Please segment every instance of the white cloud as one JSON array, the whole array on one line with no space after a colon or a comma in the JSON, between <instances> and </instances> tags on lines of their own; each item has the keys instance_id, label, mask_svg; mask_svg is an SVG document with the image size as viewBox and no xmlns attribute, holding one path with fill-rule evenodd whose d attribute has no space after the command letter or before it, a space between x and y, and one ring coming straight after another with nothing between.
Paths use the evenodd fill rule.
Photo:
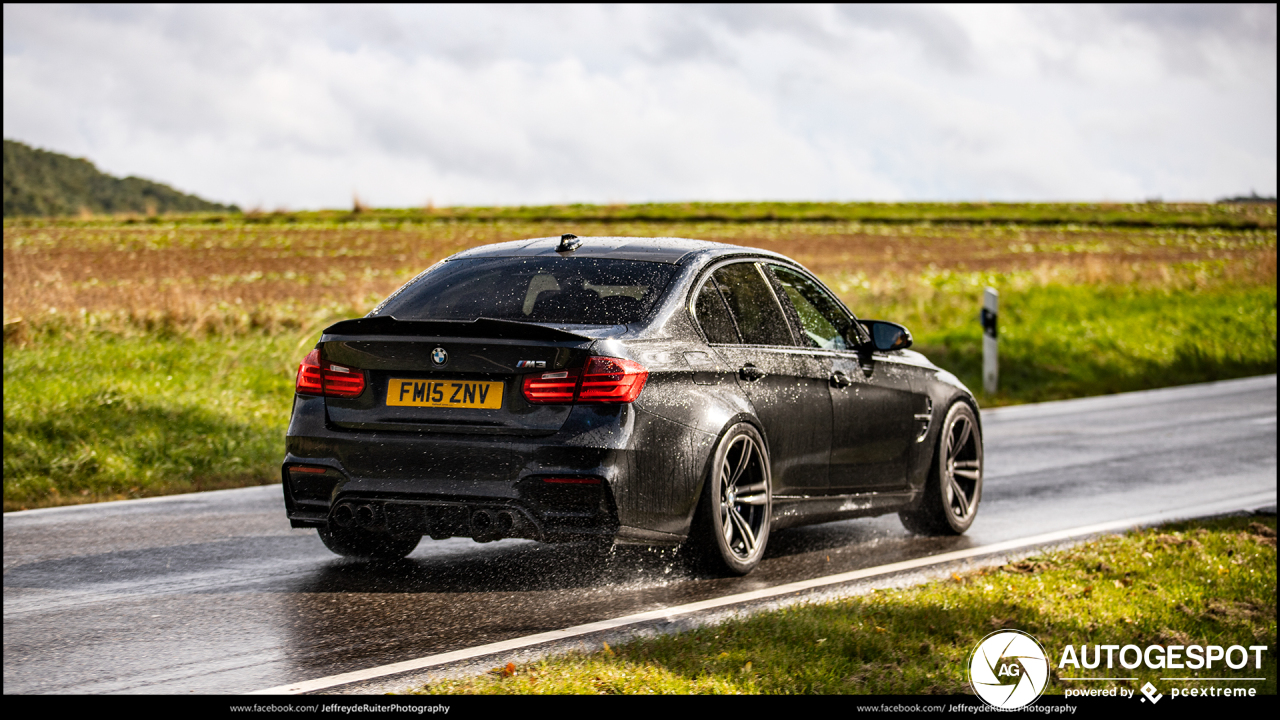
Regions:
<instances>
[{"instance_id":1,"label":"white cloud","mask_svg":"<svg viewBox=\"0 0 1280 720\"><path fill-rule=\"evenodd\" d=\"M376 205L592 202L701 199L1204 199L1253 190L1276 192L1276 15L1275 6L1177 7L490 6L74 7L4 6L4 136L90 158L110 173L149 176L214 199L267 208L345 206L354 190Z\"/></svg>"}]
</instances>

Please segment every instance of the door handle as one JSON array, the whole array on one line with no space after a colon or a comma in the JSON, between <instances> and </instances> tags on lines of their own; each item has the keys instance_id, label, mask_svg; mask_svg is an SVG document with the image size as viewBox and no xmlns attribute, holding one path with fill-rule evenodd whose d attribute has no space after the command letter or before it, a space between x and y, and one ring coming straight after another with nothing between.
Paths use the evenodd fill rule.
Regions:
<instances>
[{"instance_id":1,"label":"door handle","mask_svg":"<svg viewBox=\"0 0 1280 720\"><path fill-rule=\"evenodd\" d=\"M752 364L748 363L738 370L739 377L745 381L756 381L765 377L767 373Z\"/></svg>"},{"instance_id":2,"label":"door handle","mask_svg":"<svg viewBox=\"0 0 1280 720\"><path fill-rule=\"evenodd\" d=\"M848 375L842 371L835 371L831 377L831 383L834 387L841 388L849 386L852 382Z\"/></svg>"}]
</instances>

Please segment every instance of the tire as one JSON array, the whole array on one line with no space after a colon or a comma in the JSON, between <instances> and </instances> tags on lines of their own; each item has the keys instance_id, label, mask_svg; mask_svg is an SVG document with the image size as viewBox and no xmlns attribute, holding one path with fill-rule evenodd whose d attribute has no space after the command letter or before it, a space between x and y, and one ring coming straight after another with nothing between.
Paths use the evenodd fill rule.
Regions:
<instances>
[{"instance_id":1,"label":"tire","mask_svg":"<svg viewBox=\"0 0 1280 720\"><path fill-rule=\"evenodd\" d=\"M328 549L337 554L347 557L371 560L399 560L410 554L420 542L422 536L401 536L371 532L357 528L340 528L328 527L319 529L319 537Z\"/></svg>"},{"instance_id":2,"label":"tire","mask_svg":"<svg viewBox=\"0 0 1280 720\"><path fill-rule=\"evenodd\" d=\"M740 423L730 428L723 436L716 448L710 472L703 489L690 538L694 557L703 568L718 574L745 575L756 567L763 556L768 539L771 516L771 480L769 460L762 437L754 427L746 423Z\"/></svg>"},{"instance_id":3,"label":"tire","mask_svg":"<svg viewBox=\"0 0 1280 720\"><path fill-rule=\"evenodd\" d=\"M904 525L913 532L926 535L958 535L964 533L971 525L976 515L981 497L983 466L983 447L980 428L974 410L966 403L960 400L948 409L939 434L933 461L922 496L916 507L901 511L899 515Z\"/></svg>"}]
</instances>

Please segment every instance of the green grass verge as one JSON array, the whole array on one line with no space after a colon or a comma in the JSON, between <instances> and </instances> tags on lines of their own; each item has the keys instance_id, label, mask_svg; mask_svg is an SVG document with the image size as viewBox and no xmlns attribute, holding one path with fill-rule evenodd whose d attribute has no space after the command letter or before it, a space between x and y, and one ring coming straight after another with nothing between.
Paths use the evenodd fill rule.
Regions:
<instances>
[{"instance_id":1,"label":"green grass verge","mask_svg":"<svg viewBox=\"0 0 1280 720\"><path fill-rule=\"evenodd\" d=\"M277 482L296 364L318 336L319 323L308 329L276 334L235 333L210 337L60 330L48 323L28 343L6 342L4 350L4 510ZM936 276L914 291L853 298L850 304L859 315L899 321L914 329L918 348L975 390L983 407L1146 389L1276 372L1276 288L1208 282L1201 287L1037 285L1018 275L947 274ZM981 346L976 314L982 287L989 282L1002 289L1000 393L992 397L981 394Z\"/></svg>"},{"instance_id":2,"label":"green grass verge","mask_svg":"<svg viewBox=\"0 0 1280 720\"><path fill-rule=\"evenodd\" d=\"M966 670L969 654L982 638L997 628L1017 628L1038 638L1055 667L1065 646L1096 645L1268 645L1261 668L1235 671L1216 665L1212 672L1177 671L1180 676L1267 677L1266 683L1247 683L1261 694L1276 694L1276 574L1275 517L1233 518L1177 524L1103 539L1064 550L910 589L885 591L828 603L797 606L676 635L641 639L614 647L517 666L511 664L474 679L435 682L404 691L428 694L946 694L969 693ZM1120 685L1135 689L1150 681L1167 694L1171 683L1158 679L1172 671L1140 669L1123 671L1138 680L1089 687ZM1062 694L1068 685L1060 677L1102 677L1102 671L1055 670L1046 693Z\"/></svg>"},{"instance_id":3,"label":"green grass verge","mask_svg":"<svg viewBox=\"0 0 1280 720\"><path fill-rule=\"evenodd\" d=\"M939 275L931 288L908 299L894 298L878 306L872 302L871 317L893 320L917 329L914 346L939 366L956 374L976 393L982 407L1100 395L1275 373L1277 340L1276 287L1215 283L1200 287L1144 287L1133 285L1029 285L1012 275L994 276L975 273ZM983 286L1000 287L999 392L992 396L982 392L981 330L975 318Z\"/></svg>"},{"instance_id":4,"label":"green grass verge","mask_svg":"<svg viewBox=\"0 0 1280 720\"><path fill-rule=\"evenodd\" d=\"M49 339L27 349L4 348L4 510L278 482L291 399L293 363L306 351L296 336L240 336L227 338L135 337L85 333L65 338Z\"/></svg>"}]
</instances>

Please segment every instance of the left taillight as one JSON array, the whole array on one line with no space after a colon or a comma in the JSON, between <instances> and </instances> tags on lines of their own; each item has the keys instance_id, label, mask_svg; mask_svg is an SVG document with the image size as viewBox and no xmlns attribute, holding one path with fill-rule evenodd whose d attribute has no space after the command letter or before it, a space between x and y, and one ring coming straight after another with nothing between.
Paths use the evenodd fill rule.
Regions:
<instances>
[{"instance_id":1,"label":"left taillight","mask_svg":"<svg viewBox=\"0 0 1280 720\"><path fill-rule=\"evenodd\" d=\"M364 370L334 363L322 361L319 350L314 348L303 360L299 366L294 390L299 394L331 397L354 398L362 394L366 384Z\"/></svg>"},{"instance_id":2,"label":"left taillight","mask_svg":"<svg viewBox=\"0 0 1280 720\"><path fill-rule=\"evenodd\" d=\"M527 401L534 404L566 404L574 401L580 374L578 369L525 376L522 385L523 393Z\"/></svg>"}]
</instances>

